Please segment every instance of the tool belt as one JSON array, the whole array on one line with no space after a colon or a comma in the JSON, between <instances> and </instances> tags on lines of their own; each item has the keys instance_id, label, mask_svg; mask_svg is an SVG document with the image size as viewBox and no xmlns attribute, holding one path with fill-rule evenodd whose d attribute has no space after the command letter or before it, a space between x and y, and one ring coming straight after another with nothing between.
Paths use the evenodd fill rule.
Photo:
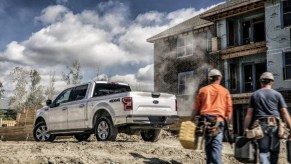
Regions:
<instances>
[{"instance_id":1,"label":"tool belt","mask_svg":"<svg viewBox=\"0 0 291 164\"><path fill-rule=\"evenodd\" d=\"M284 120L279 119L278 133L278 137L281 139L287 139L290 134L290 128L289 130L285 122L282 121Z\"/></svg>"},{"instance_id":2,"label":"tool belt","mask_svg":"<svg viewBox=\"0 0 291 164\"><path fill-rule=\"evenodd\" d=\"M218 116L210 115L202 115L195 119L195 122L197 126L195 133L196 136L203 136L205 134L207 136L213 137L218 135L221 131L221 130L218 124L217 120Z\"/></svg>"},{"instance_id":3,"label":"tool belt","mask_svg":"<svg viewBox=\"0 0 291 164\"><path fill-rule=\"evenodd\" d=\"M281 139L287 139L290 133L290 128L289 130L286 124L282 119L278 119L275 117L268 117L266 118L259 119L261 124L262 123L267 124L267 126L271 127L278 126L278 137Z\"/></svg>"},{"instance_id":4,"label":"tool belt","mask_svg":"<svg viewBox=\"0 0 291 164\"><path fill-rule=\"evenodd\" d=\"M260 139L264 137L264 133L260 124L259 125L259 120L255 120L252 127L247 129L246 128L245 134L246 132L246 137L249 139Z\"/></svg>"},{"instance_id":5,"label":"tool belt","mask_svg":"<svg viewBox=\"0 0 291 164\"><path fill-rule=\"evenodd\" d=\"M265 124L270 127L273 127L278 125L278 119L275 117L268 117L264 118L260 118L259 121L260 124Z\"/></svg>"}]
</instances>

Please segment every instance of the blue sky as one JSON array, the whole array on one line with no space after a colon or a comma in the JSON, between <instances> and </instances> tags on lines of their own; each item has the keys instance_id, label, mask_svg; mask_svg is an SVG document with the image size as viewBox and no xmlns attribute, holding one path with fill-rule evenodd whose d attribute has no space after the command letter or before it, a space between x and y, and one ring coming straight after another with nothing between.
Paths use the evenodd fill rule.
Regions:
<instances>
[{"instance_id":1,"label":"blue sky","mask_svg":"<svg viewBox=\"0 0 291 164\"><path fill-rule=\"evenodd\" d=\"M160 32L200 13L211 6L223 2L222 0L0 0L0 23L1 27L0 34L0 79L8 91L13 88L8 76L10 71L16 66L20 66L26 69L36 69L41 73L44 85L48 78L51 71L56 73L58 87L64 86L60 76L66 65L70 65L75 58L80 61L85 82L94 78L97 67L100 67L100 73L106 74L115 80L126 81L130 83L138 83L149 84L153 82L153 44L146 42L146 39Z\"/></svg>"}]
</instances>

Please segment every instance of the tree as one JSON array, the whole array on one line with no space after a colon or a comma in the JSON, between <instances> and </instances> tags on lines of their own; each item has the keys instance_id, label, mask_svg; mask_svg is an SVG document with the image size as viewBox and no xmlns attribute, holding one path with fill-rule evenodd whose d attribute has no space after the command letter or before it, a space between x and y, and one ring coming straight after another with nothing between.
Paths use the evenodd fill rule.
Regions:
<instances>
[{"instance_id":1,"label":"tree","mask_svg":"<svg viewBox=\"0 0 291 164\"><path fill-rule=\"evenodd\" d=\"M43 87L40 85L39 84L41 80L40 74L39 74L37 70L33 69L34 70L31 70L29 75L30 79L30 91L26 100L25 105L28 106L32 107L37 106L41 106L41 105L45 98L43 95Z\"/></svg>"},{"instance_id":2,"label":"tree","mask_svg":"<svg viewBox=\"0 0 291 164\"><path fill-rule=\"evenodd\" d=\"M26 87L27 83L27 79L29 74L27 71L20 67L15 67L10 73L10 77L12 78L12 82L15 83L14 95L11 98L9 102L9 105L13 107L14 109L19 110L23 108L24 107L27 94L27 89Z\"/></svg>"},{"instance_id":3,"label":"tree","mask_svg":"<svg viewBox=\"0 0 291 164\"><path fill-rule=\"evenodd\" d=\"M62 74L62 78L68 85L73 84L73 85L77 84L81 84L80 83L83 77L80 73L80 66L81 68L79 60L75 60L72 64L72 66L68 66L67 65L68 73L63 72Z\"/></svg>"},{"instance_id":4,"label":"tree","mask_svg":"<svg viewBox=\"0 0 291 164\"><path fill-rule=\"evenodd\" d=\"M54 85L56 80L55 77L55 72L50 72L50 76L49 83L46 89L45 94L46 94L48 99L52 100L53 97L55 93L55 87Z\"/></svg>"},{"instance_id":5,"label":"tree","mask_svg":"<svg viewBox=\"0 0 291 164\"><path fill-rule=\"evenodd\" d=\"M0 98L2 98L5 91L3 88L3 85L1 81L0 84Z\"/></svg>"},{"instance_id":6,"label":"tree","mask_svg":"<svg viewBox=\"0 0 291 164\"><path fill-rule=\"evenodd\" d=\"M98 63L96 65L96 78L95 76L94 80L101 81L109 81L109 79L108 75L104 74L101 74L101 65L102 64Z\"/></svg>"},{"instance_id":7,"label":"tree","mask_svg":"<svg viewBox=\"0 0 291 164\"><path fill-rule=\"evenodd\" d=\"M5 119L5 115L3 111L1 109L0 111L0 118Z\"/></svg>"}]
</instances>

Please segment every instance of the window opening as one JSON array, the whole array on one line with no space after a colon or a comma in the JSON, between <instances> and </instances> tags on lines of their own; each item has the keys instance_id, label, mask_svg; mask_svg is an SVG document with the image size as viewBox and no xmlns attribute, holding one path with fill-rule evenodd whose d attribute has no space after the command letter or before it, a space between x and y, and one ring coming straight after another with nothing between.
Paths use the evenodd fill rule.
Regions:
<instances>
[{"instance_id":1,"label":"window opening","mask_svg":"<svg viewBox=\"0 0 291 164\"><path fill-rule=\"evenodd\" d=\"M193 89L193 71L189 71L191 72L182 72L178 74L178 94L181 95L189 95L194 94L190 92L194 92Z\"/></svg>"},{"instance_id":2,"label":"window opening","mask_svg":"<svg viewBox=\"0 0 291 164\"><path fill-rule=\"evenodd\" d=\"M283 23L285 27L288 26L290 26L291 24L291 0L286 0L282 1L282 3L283 7L282 5L283 12Z\"/></svg>"},{"instance_id":3,"label":"window opening","mask_svg":"<svg viewBox=\"0 0 291 164\"><path fill-rule=\"evenodd\" d=\"M243 23L243 44L249 44L251 41L251 25L250 21L246 21L244 22Z\"/></svg>"},{"instance_id":4,"label":"window opening","mask_svg":"<svg viewBox=\"0 0 291 164\"><path fill-rule=\"evenodd\" d=\"M235 64L230 64L230 89L232 90L236 90L237 88L237 68Z\"/></svg>"},{"instance_id":5,"label":"window opening","mask_svg":"<svg viewBox=\"0 0 291 164\"><path fill-rule=\"evenodd\" d=\"M260 17L262 18L254 19L253 22L254 34L253 36L254 40L252 41L257 42L265 41L265 28L264 17Z\"/></svg>"},{"instance_id":6,"label":"window opening","mask_svg":"<svg viewBox=\"0 0 291 164\"><path fill-rule=\"evenodd\" d=\"M229 38L228 42L229 46L235 46L236 44L236 30L237 28L234 21L230 20L228 22L228 33L229 35L228 40Z\"/></svg>"},{"instance_id":7,"label":"window opening","mask_svg":"<svg viewBox=\"0 0 291 164\"><path fill-rule=\"evenodd\" d=\"M188 56L193 54L193 38L192 34L187 34L189 35L179 36L177 39L177 57L179 57Z\"/></svg>"},{"instance_id":8,"label":"window opening","mask_svg":"<svg viewBox=\"0 0 291 164\"><path fill-rule=\"evenodd\" d=\"M290 80L291 78L291 52L285 52L284 55L284 66L283 70L284 74L284 80Z\"/></svg>"},{"instance_id":9,"label":"window opening","mask_svg":"<svg viewBox=\"0 0 291 164\"><path fill-rule=\"evenodd\" d=\"M256 84L255 89L257 89L261 88L259 79L262 73L266 72L267 71L266 68L266 62L262 63L259 63L255 64L255 68L256 72L255 74L256 80Z\"/></svg>"},{"instance_id":10,"label":"window opening","mask_svg":"<svg viewBox=\"0 0 291 164\"><path fill-rule=\"evenodd\" d=\"M253 91L253 65L251 64L249 65L245 65L244 68L244 88L245 92Z\"/></svg>"}]
</instances>

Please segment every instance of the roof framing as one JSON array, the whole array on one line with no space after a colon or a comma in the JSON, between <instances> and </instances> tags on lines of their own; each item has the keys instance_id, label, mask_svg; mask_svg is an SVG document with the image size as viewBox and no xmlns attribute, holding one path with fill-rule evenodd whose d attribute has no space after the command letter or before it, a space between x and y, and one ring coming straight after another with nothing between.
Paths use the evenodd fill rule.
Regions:
<instances>
[{"instance_id":1,"label":"roof framing","mask_svg":"<svg viewBox=\"0 0 291 164\"><path fill-rule=\"evenodd\" d=\"M209 10L202 14L201 13L201 18L204 19L211 21L213 21L213 22L220 19L227 18L239 15L256 10L263 8L264 8L264 4L265 2L261 0L250 0L248 1L243 1L239 3L231 5L229 4L230 5L225 4L227 6L223 7L222 7L224 4L221 6L216 6L218 7ZM216 9L217 8L219 9Z\"/></svg>"}]
</instances>

